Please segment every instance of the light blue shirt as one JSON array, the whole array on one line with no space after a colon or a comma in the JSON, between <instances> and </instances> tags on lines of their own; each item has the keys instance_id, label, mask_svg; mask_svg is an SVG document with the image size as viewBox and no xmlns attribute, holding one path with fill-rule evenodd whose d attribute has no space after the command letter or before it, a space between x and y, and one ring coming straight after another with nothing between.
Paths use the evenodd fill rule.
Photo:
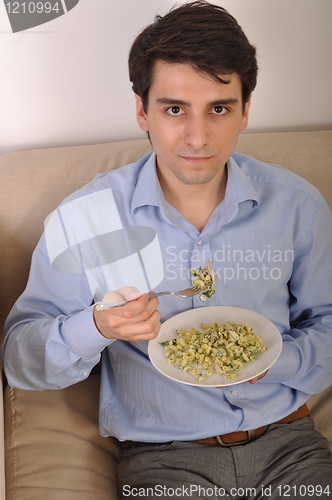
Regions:
<instances>
[{"instance_id":1,"label":"light blue shirt","mask_svg":"<svg viewBox=\"0 0 332 500\"><path fill-rule=\"evenodd\" d=\"M99 175L89 184L68 198L49 218L45 231L33 255L30 276L26 289L15 305L7 321L4 348L4 367L10 385L26 389L56 389L66 387L86 378L102 356L100 427L103 436L112 435L121 440L160 442L175 440L190 440L241 430L253 429L280 419L298 408L312 394L320 392L332 383L332 219L330 209L315 188L288 170L235 153L227 163L228 177L225 198L212 215L201 233L164 199L155 170L155 154L151 153L133 165ZM203 303L198 296L185 300L168 296L160 298L162 321L187 309L216 305L238 306L258 312L273 322L282 334L283 348L280 357L263 378L253 385L246 382L221 389L189 386L170 380L155 370L147 355L147 342L130 343L106 340L96 329L93 319L93 303L102 299L106 292L128 285L136 286L143 292L150 290L178 290L191 286L190 269L205 265L212 258L216 279L216 294Z\"/></svg>"}]
</instances>

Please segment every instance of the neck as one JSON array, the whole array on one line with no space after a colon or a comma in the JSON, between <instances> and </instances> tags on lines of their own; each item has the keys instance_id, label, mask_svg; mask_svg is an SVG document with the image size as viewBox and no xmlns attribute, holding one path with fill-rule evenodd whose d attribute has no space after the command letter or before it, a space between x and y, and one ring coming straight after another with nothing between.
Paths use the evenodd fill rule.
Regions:
<instances>
[{"instance_id":1,"label":"neck","mask_svg":"<svg viewBox=\"0 0 332 500\"><path fill-rule=\"evenodd\" d=\"M160 184L166 201L175 208L190 222L201 232L204 228L214 210L221 202L224 199L227 181L227 170L226 166L210 181L203 184L186 184L182 182L173 174L168 175L158 168L157 171Z\"/></svg>"}]
</instances>

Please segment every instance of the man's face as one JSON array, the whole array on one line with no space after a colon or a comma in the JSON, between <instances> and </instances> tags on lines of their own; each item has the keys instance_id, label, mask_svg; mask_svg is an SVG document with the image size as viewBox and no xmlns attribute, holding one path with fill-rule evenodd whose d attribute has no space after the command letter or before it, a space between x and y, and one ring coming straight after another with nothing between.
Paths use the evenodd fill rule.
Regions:
<instances>
[{"instance_id":1,"label":"man's face","mask_svg":"<svg viewBox=\"0 0 332 500\"><path fill-rule=\"evenodd\" d=\"M211 76L196 71L190 65L157 61L155 66L152 85L149 92L148 109L145 113L141 98L136 96L137 121L142 130L149 133L151 142L157 157L157 167L162 174L169 176L173 175L181 182L187 184L202 184L212 181L216 175L222 173L225 165L235 148L239 132L245 130L248 120L249 101L243 110L241 81L236 73L222 77L229 84L223 84L214 80Z\"/></svg>"}]
</instances>

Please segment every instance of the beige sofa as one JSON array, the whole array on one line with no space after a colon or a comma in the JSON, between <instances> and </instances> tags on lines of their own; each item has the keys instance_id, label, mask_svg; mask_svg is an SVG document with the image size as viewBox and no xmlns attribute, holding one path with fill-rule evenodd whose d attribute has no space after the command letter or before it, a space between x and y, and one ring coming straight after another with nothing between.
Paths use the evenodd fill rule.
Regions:
<instances>
[{"instance_id":1,"label":"beige sofa","mask_svg":"<svg viewBox=\"0 0 332 500\"><path fill-rule=\"evenodd\" d=\"M117 441L111 438L101 438L98 429L98 396L99 376L97 372L83 382L64 390L54 391L24 391L6 387L4 393L4 433L0 432L1 450L5 448L5 454L0 454L0 500L88 500L117 499L114 468L117 458ZM23 289L27 279L31 254L43 229L43 221L64 197L92 179L97 172L112 169L137 159L151 149L148 140L141 140L88 146L70 147L21 152L0 156L0 250L0 315L1 327L13 303ZM237 150L266 161L280 164L293 170L318 187L332 208L332 130L313 132L246 134L240 136ZM332 446L331 412L332 408L332 387L322 394L311 398L309 402L317 428L326 436ZM6 491L4 475L4 455L6 467Z\"/></svg>"}]
</instances>

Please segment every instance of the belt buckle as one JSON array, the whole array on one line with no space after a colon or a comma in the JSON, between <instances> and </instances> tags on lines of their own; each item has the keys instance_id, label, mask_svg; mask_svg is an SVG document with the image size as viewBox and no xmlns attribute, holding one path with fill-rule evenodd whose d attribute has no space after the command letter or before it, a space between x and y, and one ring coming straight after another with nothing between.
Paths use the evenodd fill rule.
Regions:
<instances>
[{"instance_id":1,"label":"belt buckle","mask_svg":"<svg viewBox=\"0 0 332 500\"><path fill-rule=\"evenodd\" d=\"M258 436L255 435L255 430L248 430L244 432L246 432L248 436L247 439L242 440L228 443L224 442L221 435L214 436L218 444L223 447L230 447L242 445L246 444L256 439Z\"/></svg>"}]
</instances>

